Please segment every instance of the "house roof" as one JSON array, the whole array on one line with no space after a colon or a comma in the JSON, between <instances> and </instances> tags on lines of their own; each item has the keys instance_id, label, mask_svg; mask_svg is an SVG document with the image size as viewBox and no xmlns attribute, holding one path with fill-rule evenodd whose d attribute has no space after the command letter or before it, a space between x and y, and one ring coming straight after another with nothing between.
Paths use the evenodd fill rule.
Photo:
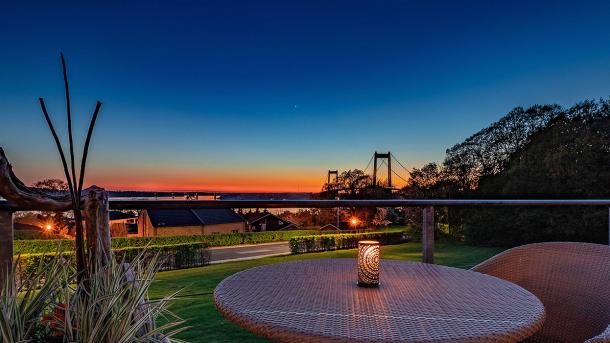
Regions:
<instances>
[{"instance_id":1,"label":"house roof","mask_svg":"<svg viewBox=\"0 0 610 343\"><path fill-rule=\"evenodd\" d=\"M199 219L202 223L208 225L213 224L230 223L243 222L243 218L231 209L195 209L191 210Z\"/></svg>"},{"instance_id":2,"label":"house roof","mask_svg":"<svg viewBox=\"0 0 610 343\"><path fill-rule=\"evenodd\" d=\"M158 227L187 226L196 226L229 223L243 222L243 219L236 213L230 209L149 209L147 212L153 226Z\"/></svg>"},{"instance_id":3,"label":"house roof","mask_svg":"<svg viewBox=\"0 0 610 343\"><path fill-rule=\"evenodd\" d=\"M279 229L281 230L285 230L291 227L297 228L298 229L299 227L300 226L295 223L287 221L284 226Z\"/></svg>"},{"instance_id":4,"label":"house roof","mask_svg":"<svg viewBox=\"0 0 610 343\"><path fill-rule=\"evenodd\" d=\"M137 216L133 213L127 213L119 211L110 211L109 214L109 219L112 220L118 220L125 219L136 218Z\"/></svg>"},{"instance_id":5,"label":"house roof","mask_svg":"<svg viewBox=\"0 0 610 343\"><path fill-rule=\"evenodd\" d=\"M327 224L323 226L318 230L339 230L335 225L331 224Z\"/></svg>"},{"instance_id":6,"label":"house roof","mask_svg":"<svg viewBox=\"0 0 610 343\"><path fill-rule=\"evenodd\" d=\"M272 214L269 212L247 212L249 213L244 213L242 214L245 219L251 224L256 222Z\"/></svg>"},{"instance_id":7,"label":"house roof","mask_svg":"<svg viewBox=\"0 0 610 343\"><path fill-rule=\"evenodd\" d=\"M247 220L248 224L254 224L261 220L270 216L276 218L283 223L279 230L283 230L293 226L295 227L299 227L298 225L288 220L282 218L276 215L269 212L248 212L241 215Z\"/></svg>"}]
</instances>

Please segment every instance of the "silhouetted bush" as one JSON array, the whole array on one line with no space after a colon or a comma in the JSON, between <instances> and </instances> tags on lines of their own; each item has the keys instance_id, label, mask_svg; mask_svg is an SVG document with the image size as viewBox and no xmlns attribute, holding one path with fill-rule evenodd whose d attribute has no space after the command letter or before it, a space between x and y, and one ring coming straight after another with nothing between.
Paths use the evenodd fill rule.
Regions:
<instances>
[{"instance_id":1,"label":"silhouetted bush","mask_svg":"<svg viewBox=\"0 0 610 343\"><path fill-rule=\"evenodd\" d=\"M180 244L157 246L129 247L125 248L113 249L114 254L117 261L132 262L138 255L143 254L144 260L151 260L155 255L159 254L160 270L172 270L204 266L210 263L210 254L207 248L209 247L207 243L187 243L185 244ZM57 252L45 253L24 254L19 256L19 274L23 276L33 272L42 263L47 263L53 260ZM71 251L65 251L60 253L64 256L66 263L74 265L74 253Z\"/></svg>"},{"instance_id":2,"label":"silhouetted bush","mask_svg":"<svg viewBox=\"0 0 610 343\"><path fill-rule=\"evenodd\" d=\"M349 249L358 247L358 241L363 240L374 240L379 241L381 245L397 244L405 242L409 239L404 232L376 232L372 233L346 234L319 235L296 237L290 239L289 243L292 254L303 253L325 251L344 249Z\"/></svg>"}]
</instances>

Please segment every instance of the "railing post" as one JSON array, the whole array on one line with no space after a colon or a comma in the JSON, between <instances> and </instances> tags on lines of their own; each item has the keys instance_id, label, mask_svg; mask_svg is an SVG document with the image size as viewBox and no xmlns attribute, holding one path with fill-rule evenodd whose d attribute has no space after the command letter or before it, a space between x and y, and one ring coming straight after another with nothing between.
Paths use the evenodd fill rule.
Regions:
<instances>
[{"instance_id":1,"label":"railing post","mask_svg":"<svg viewBox=\"0 0 610 343\"><path fill-rule=\"evenodd\" d=\"M422 214L422 241L423 251L422 262L427 263L434 263L434 231L435 225L434 210L434 206L423 207Z\"/></svg>"},{"instance_id":2,"label":"railing post","mask_svg":"<svg viewBox=\"0 0 610 343\"><path fill-rule=\"evenodd\" d=\"M4 283L4 277L7 271L12 267L13 255L13 213L8 211L4 211L0 210L0 284Z\"/></svg>"}]
</instances>

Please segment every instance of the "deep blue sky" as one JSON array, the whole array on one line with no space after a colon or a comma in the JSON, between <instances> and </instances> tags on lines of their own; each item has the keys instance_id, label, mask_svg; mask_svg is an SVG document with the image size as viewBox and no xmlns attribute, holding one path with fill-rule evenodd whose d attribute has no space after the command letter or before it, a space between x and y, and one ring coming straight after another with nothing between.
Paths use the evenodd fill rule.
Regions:
<instances>
[{"instance_id":1,"label":"deep blue sky","mask_svg":"<svg viewBox=\"0 0 610 343\"><path fill-rule=\"evenodd\" d=\"M58 51L64 51L68 61L78 127L82 133L97 98L104 102L93 144L89 181L110 188L187 188L265 190L318 190L328 169L364 168L374 150L391 151L410 166L443 159L444 150L491 123L514 107L543 103L570 105L579 100L610 96L610 2L552 2L446 1L281 1L144 1L101 2L97 5L14 2L0 4L0 146L5 148L19 175L29 182L49 176L61 176L57 157L37 104L37 97L44 96L57 123L65 118Z\"/></svg>"}]
</instances>

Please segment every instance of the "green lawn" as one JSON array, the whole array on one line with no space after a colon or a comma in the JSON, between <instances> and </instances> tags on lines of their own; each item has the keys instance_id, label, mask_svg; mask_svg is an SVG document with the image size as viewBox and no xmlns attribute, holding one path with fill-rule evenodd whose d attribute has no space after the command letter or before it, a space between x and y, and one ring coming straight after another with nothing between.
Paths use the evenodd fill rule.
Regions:
<instances>
[{"instance_id":1,"label":"green lawn","mask_svg":"<svg viewBox=\"0 0 610 343\"><path fill-rule=\"evenodd\" d=\"M276 257L265 258L257 260L211 265L199 268L162 272L158 274L150 293L150 298L157 298L172 291L184 288L183 295L188 296L179 300L173 307L174 312L186 320L192 328L182 334L180 338L193 342L266 342L268 341L241 329L236 325L224 319L215 309L212 293L217 284L222 280L232 274L242 270L266 264L304 259L327 258L354 258L356 254L356 249L347 250ZM500 252L501 248L474 247L456 243L436 243L435 262L444 265L463 268L468 268ZM406 243L402 244L382 247L382 258L415 261L420 261L422 248L421 243Z\"/></svg>"}]
</instances>

